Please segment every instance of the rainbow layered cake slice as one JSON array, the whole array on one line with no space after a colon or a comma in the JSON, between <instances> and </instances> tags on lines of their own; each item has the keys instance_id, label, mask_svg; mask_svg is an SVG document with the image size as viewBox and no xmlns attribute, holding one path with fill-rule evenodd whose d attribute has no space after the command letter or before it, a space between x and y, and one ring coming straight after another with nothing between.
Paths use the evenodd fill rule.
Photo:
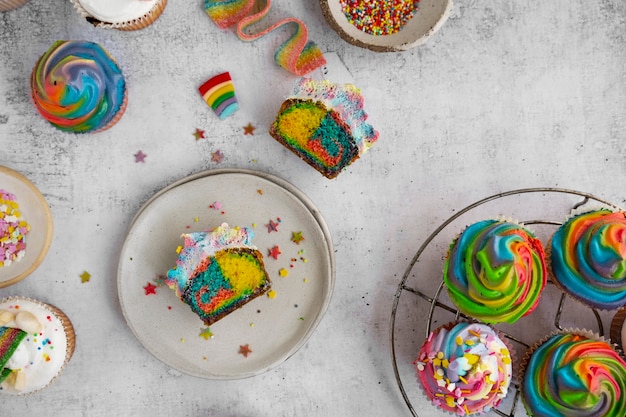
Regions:
<instances>
[{"instance_id":1,"label":"rainbow layered cake slice","mask_svg":"<svg viewBox=\"0 0 626 417\"><path fill-rule=\"evenodd\" d=\"M185 303L209 326L269 290L271 282L265 270L262 253L251 242L254 233L248 228L230 227L225 223L209 232L198 232L181 235L185 243L178 250L179 255L175 267L169 270L165 281L167 285L175 291L177 296Z\"/></svg>"},{"instance_id":2,"label":"rainbow layered cake slice","mask_svg":"<svg viewBox=\"0 0 626 417\"><path fill-rule=\"evenodd\" d=\"M334 84L327 80L319 81L303 78L297 81L290 96L283 102L276 118L270 129L271 136L329 179L334 178L346 167L356 160L371 147L378 138L379 134L370 124L366 123L367 115L363 109L363 99L359 89L351 84Z\"/></svg>"}]
</instances>

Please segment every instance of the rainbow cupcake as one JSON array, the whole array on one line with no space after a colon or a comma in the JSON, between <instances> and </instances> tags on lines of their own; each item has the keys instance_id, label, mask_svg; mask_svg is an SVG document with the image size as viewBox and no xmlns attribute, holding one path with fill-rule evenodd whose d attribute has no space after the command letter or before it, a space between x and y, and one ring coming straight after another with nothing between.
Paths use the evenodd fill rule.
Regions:
<instances>
[{"instance_id":1,"label":"rainbow cupcake","mask_svg":"<svg viewBox=\"0 0 626 417\"><path fill-rule=\"evenodd\" d=\"M548 249L551 275L558 287L576 299L589 306L603 310L614 310L626 305L626 213L603 208L574 214L557 230L551 239Z\"/></svg>"},{"instance_id":2,"label":"rainbow cupcake","mask_svg":"<svg viewBox=\"0 0 626 417\"><path fill-rule=\"evenodd\" d=\"M626 363L608 342L589 332L582 330L571 330L555 334L536 343L527 353L522 362L521 398L530 417L569 417L574 416L607 417L626 416Z\"/></svg>"},{"instance_id":3,"label":"rainbow cupcake","mask_svg":"<svg viewBox=\"0 0 626 417\"><path fill-rule=\"evenodd\" d=\"M116 62L106 50L96 43L85 41L57 41L38 60L31 74L31 94L35 106L43 118L59 129L68 132L81 133L96 132L105 130L117 123L125 111L127 103L127 91L125 79Z\"/></svg>"},{"instance_id":4,"label":"rainbow cupcake","mask_svg":"<svg viewBox=\"0 0 626 417\"><path fill-rule=\"evenodd\" d=\"M449 297L461 313L473 318L489 323L505 322L512 323L529 314L536 308L541 294L547 282L547 270L543 246L533 233L518 223L501 220L483 220L468 226L451 244L446 257L443 275Z\"/></svg>"},{"instance_id":5,"label":"rainbow cupcake","mask_svg":"<svg viewBox=\"0 0 626 417\"><path fill-rule=\"evenodd\" d=\"M177 250L179 254L175 267L168 271L165 282L185 304L204 321L205 325L211 325L269 290L271 282L265 270L261 252L252 243L253 231L248 228L231 228L224 223L211 231L183 234L184 244Z\"/></svg>"},{"instance_id":6,"label":"rainbow cupcake","mask_svg":"<svg viewBox=\"0 0 626 417\"><path fill-rule=\"evenodd\" d=\"M459 415L467 415L487 412L498 405L507 394L512 377L512 360L511 351L493 328L485 324L461 322L456 324L452 323L441 327L432 332L422 346L417 358L414 362L418 379L426 395L434 405L446 411Z\"/></svg>"},{"instance_id":7,"label":"rainbow cupcake","mask_svg":"<svg viewBox=\"0 0 626 417\"><path fill-rule=\"evenodd\" d=\"M367 115L363 109L363 99L358 88L351 84L337 85L327 80L321 81L303 78L296 82L292 92L283 103L269 132L271 136L329 179L336 177L341 171L360 157L377 141L379 134L370 124L366 123Z\"/></svg>"},{"instance_id":8,"label":"rainbow cupcake","mask_svg":"<svg viewBox=\"0 0 626 417\"><path fill-rule=\"evenodd\" d=\"M167 0L70 0L79 14L96 27L107 28L112 28L120 30L136 30L146 28L156 21L162 14L167 4Z\"/></svg>"},{"instance_id":9,"label":"rainbow cupcake","mask_svg":"<svg viewBox=\"0 0 626 417\"><path fill-rule=\"evenodd\" d=\"M59 309L51 305L28 298L18 297L9 297L0 301L0 394L22 395L38 391L46 387L57 378L71 358L75 348L75 336L72 324L67 316Z\"/></svg>"}]
</instances>

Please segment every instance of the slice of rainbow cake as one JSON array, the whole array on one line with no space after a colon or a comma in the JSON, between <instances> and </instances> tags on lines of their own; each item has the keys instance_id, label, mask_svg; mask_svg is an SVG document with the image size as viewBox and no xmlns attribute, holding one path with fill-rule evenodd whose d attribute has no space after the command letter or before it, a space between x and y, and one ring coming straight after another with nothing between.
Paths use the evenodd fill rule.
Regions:
<instances>
[{"instance_id":1,"label":"slice of rainbow cake","mask_svg":"<svg viewBox=\"0 0 626 417\"><path fill-rule=\"evenodd\" d=\"M351 84L335 84L327 80L319 81L302 77L296 83L291 94L283 103L269 133L278 141L326 177L333 178L364 153L377 141L379 134L366 120L368 116L363 109L363 98L358 88Z\"/></svg>"},{"instance_id":2,"label":"slice of rainbow cake","mask_svg":"<svg viewBox=\"0 0 626 417\"><path fill-rule=\"evenodd\" d=\"M271 282L265 270L261 252L251 242L254 233L247 227L231 227L224 223L210 232L197 232L182 235L184 243L178 252L177 265L168 271L165 283L174 290L177 296L209 326L269 290Z\"/></svg>"}]
</instances>

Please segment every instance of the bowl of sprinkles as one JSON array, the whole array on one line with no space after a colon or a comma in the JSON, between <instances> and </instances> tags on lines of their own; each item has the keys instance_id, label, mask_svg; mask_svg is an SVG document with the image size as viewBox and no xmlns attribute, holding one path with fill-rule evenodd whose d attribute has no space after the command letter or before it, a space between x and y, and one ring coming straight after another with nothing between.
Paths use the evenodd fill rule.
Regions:
<instances>
[{"instance_id":1,"label":"bowl of sprinkles","mask_svg":"<svg viewBox=\"0 0 626 417\"><path fill-rule=\"evenodd\" d=\"M21 174L9 168L0 166L0 288L13 284L23 279L35 270L43 260L51 244L53 228L51 212L49 206L41 193L34 184Z\"/></svg>"},{"instance_id":2,"label":"bowl of sprinkles","mask_svg":"<svg viewBox=\"0 0 626 417\"><path fill-rule=\"evenodd\" d=\"M323 14L331 27L346 41L354 45L379 52L403 51L420 45L427 41L446 21L452 7L452 0L320 0L320 4Z\"/></svg>"}]
</instances>

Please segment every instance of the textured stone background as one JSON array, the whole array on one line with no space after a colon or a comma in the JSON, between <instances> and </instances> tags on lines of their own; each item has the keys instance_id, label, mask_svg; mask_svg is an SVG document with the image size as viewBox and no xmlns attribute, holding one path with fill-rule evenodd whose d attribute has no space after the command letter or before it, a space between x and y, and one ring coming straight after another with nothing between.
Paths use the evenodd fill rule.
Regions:
<instances>
[{"instance_id":1,"label":"textured stone background","mask_svg":"<svg viewBox=\"0 0 626 417\"><path fill-rule=\"evenodd\" d=\"M59 305L73 319L78 335L78 350L62 378L40 395L2 400L3 408L19 415L108 416L115 415L161 415L241 417L276 416L409 416L396 384L391 364L389 322L396 287L416 250L437 225L464 206L495 193L526 187L562 187L591 193L624 206L626 75L625 65L626 3L620 0L560 0L525 2L458 0L447 23L428 43L408 52L379 54L347 44L328 28L316 1L275 0L268 21L294 16L307 23L311 38L326 52L336 54L342 64L328 70L350 77L363 91L370 120L380 133L380 140L364 157L330 182L283 149L266 132L294 77L274 64L272 53L287 33L281 32L251 43L240 42L232 32L219 30L203 12L201 0L171 0L162 17L148 29L129 33L93 28L80 18L67 0L32 0L25 7L0 15L0 163L23 173L39 187L52 208L56 231L50 252L41 267L26 280L0 291L0 295L26 295ZM336 286L329 310L311 339L298 353L276 369L257 377L234 381L206 381L180 374L153 358L132 335L120 312L115 283L119 249L133 215L154 192L191 173L225 167L256 169L284 177L307 194L319 208L331 231L337 260ZM40 118L29 101L28 74L39 56L57 39L83 39L99 42L115 56L125 73L129 88L128 112L114 128L96 135L78 136L58 132ZM199 83L224 69L232 73L242 109L231 118L220 122L195 93ZM196 127L206 130L208 139L197 143L191 135ZM221 164L211 163L211 152L220 149L226 156ZM85 269L93 275L89 285L81 285L78 275ZM133 154L140 149L148 155L144 164L135 164ZM242 126L250 122L257 127L253 137L243 135ZM421 414L432 415L429 404L418 404Z\"/></svg>"}]
</instances>

